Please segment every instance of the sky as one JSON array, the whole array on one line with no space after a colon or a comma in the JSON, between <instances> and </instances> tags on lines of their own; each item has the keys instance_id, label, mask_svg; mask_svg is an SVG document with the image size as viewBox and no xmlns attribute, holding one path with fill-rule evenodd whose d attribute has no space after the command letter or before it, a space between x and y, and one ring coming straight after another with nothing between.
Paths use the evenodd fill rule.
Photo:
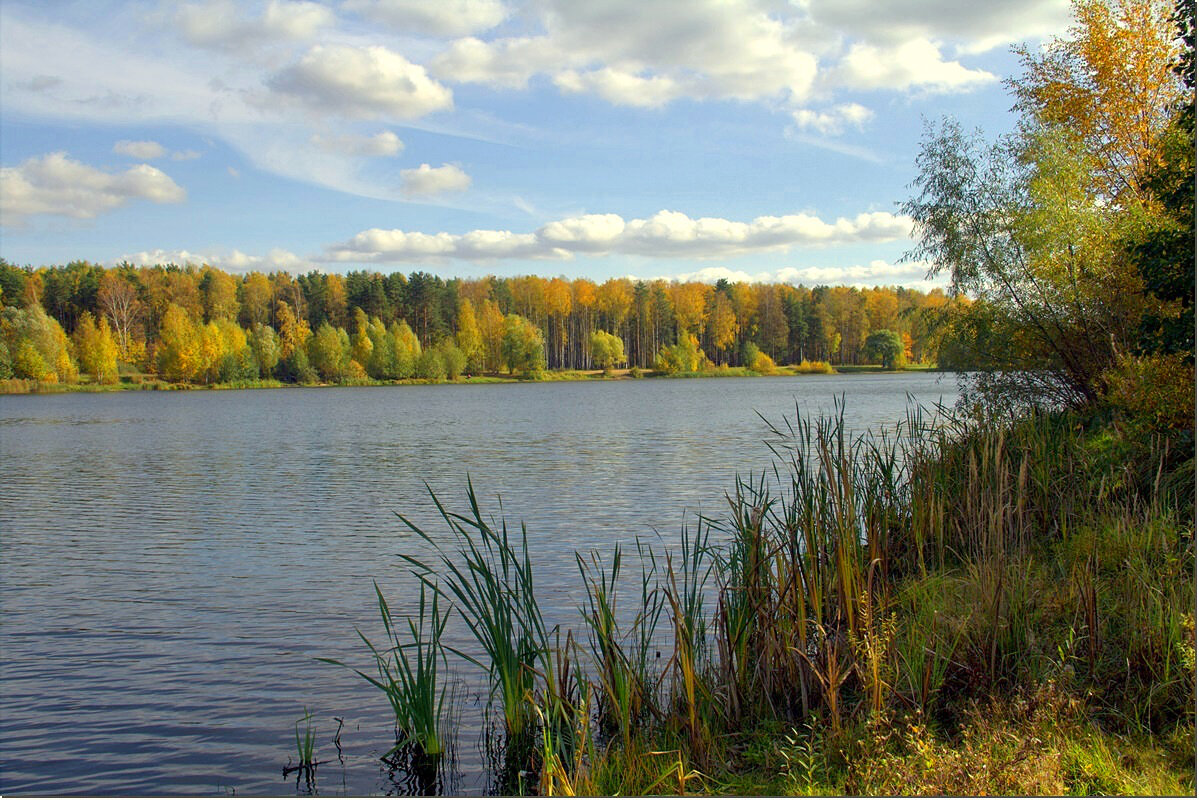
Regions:
<instances>
[{"instance_id":1,"label":"sky","mask_svg":"<svg viewBox=\"0 0 1199 800\"><path fill-rule=\"evenodd\" d=\"M231 271L425 271L448 277L519 274L750 281L928 287L928 264L904 261L912 224L901 214L925 126L949 115L994 137L1014 125L1005 79L1020 74L1013 44L1035 46L1070 26L1069 0L530 0L405 0L134 2L6 0L0 6L0 256L15 264L50 265L81 259L107 264L206 263Z\"/></svg>"}]
</instances>

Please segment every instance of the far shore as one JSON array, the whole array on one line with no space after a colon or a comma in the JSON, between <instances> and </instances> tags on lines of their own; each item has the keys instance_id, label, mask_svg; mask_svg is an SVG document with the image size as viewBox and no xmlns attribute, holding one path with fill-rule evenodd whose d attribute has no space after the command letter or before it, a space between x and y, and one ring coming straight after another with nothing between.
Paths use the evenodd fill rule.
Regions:
<instances>
[{"instance_id":1,"label":"far shore","mask_svg":"<svg viewBox=\"0 0 1199 800\"><path fill-rule=\"evenodd\" d=\"M798 365L780 366L770 373L758 373L743 367L722 366L695 372L668 373L658 370L627 368L608 370L545 370L538 379L503 373L492 373L463 376L456 379L430 380L413 378L393 380L365 380L349 382L289 383L271 379L260 379L227 383L201 384L165 381L152 374L143 373L123 374L117 383L103 384L91 382L63 383L18 379L0 380L0 395L82 393L136 391L175 391L300 388L329 388L351 386L449 385L581 381L617 381L621 380L762 377L776 377L806 375L894 374L912 371L937 371L935 365L913 364L900 369L886 369L881 365L845 365L832 367L830 372L801 370Z\"/></svg>"}]
</instances>

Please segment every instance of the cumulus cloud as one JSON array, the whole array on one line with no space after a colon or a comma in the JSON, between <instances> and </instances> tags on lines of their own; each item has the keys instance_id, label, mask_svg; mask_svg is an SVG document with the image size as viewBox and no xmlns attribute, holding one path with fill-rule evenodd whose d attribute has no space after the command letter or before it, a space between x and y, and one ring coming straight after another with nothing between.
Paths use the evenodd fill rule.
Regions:
<instances>
[{"instance_id":1,"label":"cumulus cloud","mask_svg":"<svg viewBox=\"0 0 1199 800\"><path fill-rule=\"evenodd\" d=\"M864 265L856 265L837 267L791 267L778 270L775 275L779 281L809 285L839 285L866 286L902 284L907 285L922 284L945 286L945 281L926 281L930 266L929 262L920 261L896 263L875 259Z\"/></svg>"},{"instance_id":2,"label":"cumulus cloud","mask_svg":"<svg viewBox=\"0 0 1199 800\"><path fill-rule=\"evenodd\" d=\"M5 110L51 120L179 126L218 139L258 169L367 197L404 198L393 177L362 166L362 161L395 146L378 137L368 143L338 136L353 130L332 119L371 120L390 127L455 107L451 86L465 82L519 89L530 84L626 106L658 109L680 99L756 101L778 112L798 141L829 139L866 121L847 112L855 90L940 92L976 89L995 79L964 56L1026 36L1061 32L1069 19L1068 0L1014 0L997 4L972 4L949 0L902 0L881 4L868 0L697 0L684 4L646 0L532 0L520 4L506 0L340 0L336 3L275 0L183 0L163 13L147 13L145 4L118 4L82 24L77 15L47 12L47 4L6 4L0 38L4 61ZM469 111L446 121L435 131L495 137L496 118ZM509 118L507 129L523 137L530 129ZM456 157L447 152L423 157L435 165ZM833 150L842 142L814 141ZM513 185L506 192L533 191Z\"/></svg>"},{"instance_id":3,"label":"cumulus cloud","mask_svg":"<svg viewBox=\"0 0 1199 800\"><path fill-rule=\"evenodd\" d=\"M547 37L510 37L486 42L474 37L465 37L453 41L448 48L433 59L430 64L433 74L453 82L486 84L495 87L516 89L525 87L532 76L544 72L556 72L567 59L556 44Z\"/></svg>"},{"instance_id":4,"label":"cumulus cloud","mask_svg":"<svg viewBox=\"0 0 1199 800\"><path fill-rule=\"evenodd\" d=\"M506 88L524 88L534 76L546 76L563 92L593 94L617 105L659 107L679 98L780 101L801 108L813 95L844 88L943 92L970 89L996 80L992 74L965 66L955 58L1033 36L1062 31L1069 19L1068 1L1013 0L1018 11L1005 4L964 4L954 0L906 0L880 5L870 0L821 0L768 7L754 0L696 0L682 13L670 3L648 3L643 0L612 0L602 3L581 3L570 0L543 0L526 11L531 24L511 35L485 40L469 36L457 39L429 63L433 74L447 81L479 83ZM799 125L816 128L850 124L853 120L821 117L822 112L800 113Z\"/></svg>"},{"instance_id":5,"label":"cumulus cloud","mask_svg":"<svg viewBox=\"0 0 1199 800\"><path fill-rule=\"evenodd\" d=\"M402 33L417 33L438 36L462 36L489 30L503 21L508 15L508 10L500 0L440 0L434 3L427 0L347 0L343 7L373 21L380 23Z\"/></svg>"},{"instance_id":6,"label":"cumulus cloud","mask_svg":"<svg viewBox=\"0 0 1199 800\"><path fill-rule=\"evenodd\" d=\"M334 14L320 3L298 0L287 2L272 0L267 4L261 16L254 18L245 17L241 12L242 7L232 0L209 0L209 2L184 5L175 15L176 26L185 40L196 46L223 50L248 49L268 41L307 40L334 22Z\"/></svg>"},{"instance_id":7,"label":"cumulus cloud","mask_svg":"<svg viewBox=\"0 0 1199 800\"><path fill-rule=\"evenodd\" d=\"M390 131L384 131L371 136L352 134L330 135L314 134L310 139L311 143L324 150L350 156L377 157L397 155L405 146L397 135Z\"/></svg>"},{"instance_id":8,"label":"cumulus cloud","mask_svg":"<svg viewBox=\"0 0 1199 800\"><path fill-rule=\"evenodd\" d=\"M937 46L927 40L913 39L895 46L878 46L862 42L853 45L833 73L838 84L854 89L909 89L918 88L941 91L966 90L997 81L997 76L984 70L971 70L954 61L945 61Z\"/></svg>"},{"instance_id":9,"label":"cumulus cloud","mask_svg":"<svg viewBox=\"0 0 1199 800\"><path fill-rule=\"evenodd\" d=\"M258 270L293 270L306 264L300 257L284 249L276 248L261 256L249 255L239 250L235 249L228 253L212 252L204 253L185 250L170 250L158 249L126 254L117 259L116 263L123 261L140 266L152 266L156 264L197 265L205 264L232 272L246 272Z\"/></svg>"},{"instance_id":10,"label":"cumulus cloud","mask_svg":"<svg viewBox=\"0 0 1199 800\"><path fill-rule=\"evenodd\" d=\"M812 130L823 135L834 135L842 133L848 126L861 130L874 115L871 110L857 103L849 103L836 106L824 111L815 111L808 109L800 109L791 113L798 128L802 130Z\"/></svg>"},{"instance_id":11,"label":"cumulus cloud","mask_svg":"<svg viewBox=\"0 0 1199 800\"><path fill-rule=\"evenodd\" d=\"M776 250L784 251L796 246L813 246L862 242L888 241L906 236L911 229L910 220L885 212L863 213L851 220L842 217L831 224L808 214L759 217L748 223L716 218L693 219L680 212L662 210L649 219L629 221L620 242L619 251L640 255L708 258Z\"/></svg>"},{"instance_id":12,"label":"cumulus cloud","mask_svg":"<svg viewBox=\"0 0 1199 800\"><path fill-rule=\"evenodd\" d=\"M326 260L383 263L452 259L481 260L512 258L569 258L576 254L600 255L615 253L653 257L719 258L769 252L785 252L794 248L890 241L906 237L911 228L911 219L884 212L865 213L828 222L807 214L759 217L748 223L716 218L692 218L682 212L663 210L649 218L627 220L615 214L584 215L551 222L533 233L515 234L509 231L475 231L465 234L431 234L374 228L360 233L345 242L326 248Z\"/></svg>"},{"instance_id":13,"label":"cumulus cloud","mask_svg":"<svg viewBox=\"0 0 1199 800\"><path fill-rule=\"evenodd\" d=\"M865 265L826 267L787 267L770 271L762 271L751 273L722 266L712 267L655 278L685 282L715 283L722 279L731 282L760 283L787 283L806 286L835 285L866 287L885 285L898 285L927 288L947 285L944 281L926 279L931 264L921 261L896 264L882 260L874 260Z\"/></svg>"},{"instance_id":14,"label":"cumulus cloud","mask_svg":"<svg viewBox=\"0 0 1199 800\"><path fill-rule=\"evenodd\" d=\"M889 0L885 4L873 0L810 0L806 4L808 12L814 21L876 43L901 42L916 38L956 41L958 52L983 52L1000 45L1064 31L1070 21L1070 0L1007 0L1001 3L967 3L960 0Z\"/></svg>"},{"instance_id":15,"label":"cumulus cloud","mask_svg":"<svg viewBox=\"0 0 1199 800\"><path fill-rule=\"evenodd\" d=\"M702 268L697 270L669 275L656 276L650 280L662 280L684 282L698 282L712 284L722 280L732 283L758 283L781 282L773 273L766 271L751 273L741 270L735 270L722 266L715 266Z\"/></svg>"},{"instance_id":16,"label":"cumulus cloud","mask_svg":"<svg viewBox=\"0 0 1199 800\"><path fill-rule=\"evenodd\" d=\"M669 76L655 75L646 77L607 67L582 73L569 69L554 77L554 83L562 90L573 93L593 93L615 105L650 107L663 106L681 93L677 82Z\"/></svg>"},{"instance_id":17,"label":"cumulus cloud","mask_svg":"<svg viewBox=\"0 0 1199 800\"><path fill-rule=\"evenodd\" d=\"M51 215L87 219L118 208L139 199L161 204L184 202L186 192L163 172L147 164L136 165L123 172L109 173L71 159L62 151L26 160L16 167L0 168L0 203L6 223L18 221L32 215Z\"/></svg>"},{"instance_id":18,"label":"cumulus cloud","mask_svg":"<svg viewBox=\"0 0 1199 800\"><path fill-rule=\"evenodd\" d=\"M588 214L550 222L537 231L538 238L550 246L571 252L600 253L612 250L624 232L626 225L622 217L615 214Z\"/></svg>"},{"instance_id":19,"label":"cumulus cloud","mask_svg":"<svg viewBox=\"0 0 1199 800\"><path fill-rule=\"evenodd\" d=\"M580 3L569 0L547 0L534 8L544 35L504 37L485 42L473 37L458 40L430 63L435 74L448 80L483 83L503 87L523 87L533 75L548 74L565 92L593 91L613 103L632 105L659 105L679 97L749 100L783 96L806 97L817 71L817 55L793 41L794 21L786 22L748 3L730 3L717 0L689 3L684 14L670 4L649 4L639 0L614 0L602 3Z\"/></svg>"},{"instance_id":20,"label":"cumulus cloud","mask_svg":"<svg viewBox=\"0 0 1199 800\"><path fill-rule=\"evenodd\" d=\"M268 85L281 99L299 103L315 113L366 119L379 118L415 119L435 111L452 107L452 92L429 76L424 67L409 61L400 54L381 46L359 47L345 45L313 46L297 63L270 77Z\"/></svg>"},{"instance_id":21,"label":"cumulus cloud","mask_svg":"<svg viewBox=\"0 0 1199 800\"><path fill-rule=\"evenodd\" d=\"M142 141L120 140L113 145L113 152L119 154L142 160L151 160L160 158L166 154L165 148L157 142L146 140Z\"/></svg>"},{"instance_id":22,"label":"cumulus cloud","mask_svg":"<svg viewBox=\"0 0 1199 800\"><path fill-rule=\"evenodd\" d=\"M444 164L440 167L434 168L427 164L422 164L417 168L401 170L403 192L409 196L428 196L467 190L471 183L471 178L460 168L451 164Z\"/></svg>"}]
</instances>

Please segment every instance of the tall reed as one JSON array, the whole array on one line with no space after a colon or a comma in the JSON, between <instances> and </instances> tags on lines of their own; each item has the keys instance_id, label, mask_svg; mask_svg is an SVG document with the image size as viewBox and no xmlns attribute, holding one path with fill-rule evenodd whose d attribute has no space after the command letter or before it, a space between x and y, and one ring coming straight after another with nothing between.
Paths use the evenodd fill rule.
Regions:
<instances>
[{"instance_id":1,"label":"tall reed","mask_svg":"<svg viewBox=\"0 0 1199 800\"><path fill-rule=\"evenodd\" d=\"M469 514L452 514L432 497L456 539L448 550L405 519L436 555L427 561L405 556L426 588L451 604L481 646L482 658L453 651L488 671L509 739L524 741L514 774L536 773L543 792L572 792L635 784L614 780L610 765L635 756L673 754L680 787L706 778L688 765L716 766L730 738L763 719L820 731L821 747L842 747L854 731L878 731L898 714L950 721L997 689L1031 691L1045 680L1068 682L1129 729L1158 730L1173 723L1194 726L1194 530L1175 476L1165 470L1167 453L1151 442L1141 457L1146 469L1133 479L1121 465L1112 466L1084 428L1066 414L1035 413L1023 419L968 419L916 408L897 429L853 436L845 424L842 401L830 417L795 416L769 428L772 469L734 482L725 519L699 518L663 556L639 542L640 596L629 610L619 604L626 553L576 555L592 669L584 670L572 631L548 630L537 603L526 531L511 537L506 523L486 521L468 484ZM652 658L661 626L672 644L667 660ZM600 756L589 721L593 711L609 748ZM660 786L662 778L643 774L636 784Z\"/></svg>"},{"instance_id":2,"label":"tall reed","mask_svg":"<svg viewBox=\"0 0 1199 800\"><path fill-rule=\"evenodd\" d=\"M377 648L361 631L357 633L375 660L375 675L359 670L354 671L386 695L394 714L397 744L385 755L385 759L406 748L411 748L417 758L439 759L447 750L447 736L452 710L445 673L446 659L442 638L450 613L440 613L437 589L430 591L422 583L416 616L407 618L406 632L395 623L389 606L376 581L375 588L378 607L388 644L384 649ZM337 661L325 659L329 663L345 666Z\"/></svg>"},{"instance_id":3,"label":"tall reed","mask_svg":"<svg viewBox=\"0 0 1199 800\"><path fill-rule=\"evenodd\" d=\"M679 556L667 553L665 593L675 646L666 668L673 666L675 681L672 692L674 706L682 710L684 723L692 753L702 760L707 757L710 743L710 731L701 708L710 698L711 693L707 683L707 627L705 613L705 591L714 567L709 546L710 521L700 517L691 536L685 526L681 531Z\"/></svg>"},{"instance_id":4,"label":"tall reed","mask_svg":"<svg viewBox=\"0 0 1199 800\"><path fill-rule=\"evenodd\" d=\"M507 523L502 519L498 531L483 516L472 486L468 483L469 516L450 513L430 490L432 500L455 537L456 549L447 553L434 538L403 516L399 518L434 550L436 560L431 564L406 554L401 556L412 565L423 584L452 602L454 608L484 652L485 662L457 649L453 652L490 673L493 696L500 700L508 736L523 737L533 718L532 699L539 675L553 676L554 668L550 638L534 593L533 572L526 532L522 525L518 542L510 536Z\"/></svg>"},{"instance_id":5,"label":"tall reed","mask_svg":"<svg viewBox=\"0 0 1199 800\"><path fill-rule=\"evenodd\" d=\"M576 554L580 574L587 592L587 605L579 609L590 632L591 649L599 700L597 712L601 729L607 736L618 732L624 745L628 748L637 729L651 717L658 715L656 681L651 672L650 653L654 646L656 630L665 604L665 595L655 581L656 561L639 540L638 552L641 557L640 602L627 630L622 631L618 622L617 593L622 567L622 549L619 544L613 549L611 560L606 564L595 550L588 559Z\"/></svg>"}]
</instances>

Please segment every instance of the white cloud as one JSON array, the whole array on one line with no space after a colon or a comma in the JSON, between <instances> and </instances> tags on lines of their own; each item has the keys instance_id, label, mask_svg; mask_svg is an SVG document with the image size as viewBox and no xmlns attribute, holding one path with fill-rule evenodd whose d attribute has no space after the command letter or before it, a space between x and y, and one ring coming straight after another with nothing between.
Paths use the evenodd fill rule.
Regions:
<instances>
[{"instance_id":1,"label":"white cloud","mask_svg":"<svg viewBox=\"0 0 1199 800\"><path fill-rule=\"evenodd\" d=\"M163 172L147 164L140 164L118 173L108 173L71 159L62 151L26 160L16 167L0 168L0 204L7 223L35 215L52 215L86 219L118 208L133 200L141 199L156 203L180 203L186 199L186 192Z\"/></svg>"},{"instance_id":2,"label":"white cloud","mask_svg":"<svg viewBox=\"0 0 1199 800\"><path fill-rule=\"evenodd\" d=\"M1070 18L1067 0L1013 0L1013 4L973 4L952 0L905 0L881 5L871 0L807 0L786 5L747 0L695 0L682 10L671 4L629 0L583 3L572 0L542 0L525 9L524 24L512 34L485 41L474 37L459 38L429 62L432 73L444 80L520 89L536 76L547 76L562 92L590 93L620 106L659 107L679 98L779 101L799 108L815 95L846 88L944 92L970 89L996 80L989 72L969 68L948 55L979 53L999 45L1062 31ZM816 128L835 126L837 117L822 122L817 111L800 115L799 125Z\"/></svg>"},{"instance_id":3,"label":"white cloud","mask_svg":"<svg viewBox=\"0 0 1199 800\"><path fill-rule=\"evenodd\" d=\"M471 260L487 260L503 258L566 258L567 254L553 248L545 248L534 234L514 234L508 231L475 230L456 238L454 252L456 258Z\"/></svg>"},{"instance_id":4,"label":"white cloud","mask_svg":"<svg viewBox=\"0 0 1199 800\"><path fill-rule=\"evenodd\" d=\"M945 61L936 45L924 39L913 39L894 46L880 46L864 43L854 44L833 73L837 83L853 89L893 89L904 90L916 88L939 91L967 90L998 81L996 76L984 70L971 70L954 61Z\"/></svg>"},{"instance_id":5,"label":"white cloud","mask_svg":"<svg viewBox=\"0 0 1199 800\"><path fill-rule=\"evenodd\" d=\"M449 259L482 260L512 258L568 258L577 253L599 255L616 253L652 257L720 258L770 252L786 252L795 248L889 241L905 238L911 229L911 219L884 212L864 213L852 219L840 218L831 223L806 214L759 217L748 223L716 218L693 219L682 212L663 210L647 219L624 220L616 214L584 215L551 222L533 233L517 234L507 231L474 231L464 234L432 234L375 228L359 233L346 242L326 247L327 261L385 263Z\"/></svg>"},{"instance_id":6,"label":"white cloud","mask_svg":"<svg viewBox=\"0 0 1199 800\"><path fill-rule=\"evenodd\" d=\"M514 37L485 42L473 36L454 40L448 48L429 62L432 73L446 80L458 83L479 83L501 88L519 89L525 87L531 77L538 73L556 71L566 59L553 42L546 37Z\"/></svg>"},{"instance_id":7,"label":"white cloud","mask_svg":"<svg viewBox=\"0 0 1199 800\"><path fill-rule=\"evenodd\" d=\"M845 113L856 89L925 92L975 89L995 79L963 56L1028 35L1061 32L1069 16L1067 0L1018 0L990 5L946 0L791 0L695 0L686 4L622 0L530 0L522 5L499 0L347 0L338 3L200 0L148 14L146 4L115 4L81 22L76 14L49 12L47 4L2 4L4 111L60 122L93 122L189 129L238 150L242 161L260 170L367 197L405 199L394 177L363 161L394 146L383 139L350 141L352 129L331 119L374 119L391 126L455 107L451 84L474 83L513 88L549 86L564 94L580 94L624 106L658 109L680 99L756 101L778 112L798 141L849 153L839 141L815 141L864 122ZM489 136L504 123L525 146L542 132L474 109L436 120L437 132ZM446 152L422 156L434 164L461 156ZM510 186L496 191L527 194L536 188Z\"/></svg>"},{"instance_id":8,"label":"white cloud","mask_svg":"<svg viewBox=\"0 0 1199 800\"><path fill-rule=\"evenodd\" d=\"M119 154L142 160L151 160L160 158L166 154L165 148L160 144L154 141L142 141L120 140L113 145L113 152Z\"/></svg>"},{"instance_id":9,"label":"white cloud","mask_svg":"<svg viewBox=\"0 0 1199 800\"><path fill-rule=\"evenodd\" d=\"M613 0L601 3L581 3L570 0L546 0L530 9L546 33L538 35L505 37L486 42L475 38L459 39L430 63L434 74L447 80L522 88L533 75L546 74L566 92L593 91L613 103L646 106L659 105L679 97L752 100L783 97L804 98L810 90L817 71L817 54L794 41L797 19L782 20L749 2L732 3L719 0L687 3L685 11L669 4L653 4L638 0Z\"/></svg>"},{"instance_id":10,"label":"white cloud","mask_svg":"<svg viewBox=\"0 0 1199 800\"><path fill-rule=\"evenodd\" d=\"M615 214L589 214L550 222L537 231L537 238L551 246L574 252L603 252L611 250L624 232L626 226L623 218Z\"/></svg>"},{"instance_id":11,"label":"white cloud","mask_svg":"<svg viewBox=\"0 0 1199 800\"><path fill-rule=\"evenodd\" d=\"M843 267L827 267L785 268L775 272L776 280L807 285L837 285L868 286L901 284L908 285L925 282L930 266L927 261L896 263L876 259L865 265L854 265ZM945 282L930 281L929 285L945 286Z\"/></svg>"},{"instance_id":12,"label":"white cloud","mask_svg":"<svg viewBox=\"0 0 1199 800\"><path fill-rule=\"evenodd\" d=\"M246 63L225 52L199 52L167 39L170 55L155 47L157 41L138 47L58 23L24 17L4 7L0 34L5 110L62 122L128 126L137 125L178 127L238 151L241 161L265 172L360 196L403 201L395 174L383 174L363 158L313 145L312 134L328 137L356 131L341 120L316 122L309 108L298 98L273 96L262 84L262 65ZM53 91L36 92L19 86L45 71L45 52L56 53L55 68L63 80ZM279 65L277 69L299 60L306 47ZM385 136L371 144L378 150L389 146ZM134 21L126 18L115 21L133 26Z\"/></svg>"},{"instance_id":13,"label":"white cloud","mask_svg":"<svg viewBox=\"0 0 1199 800\"><path fill-rule=\"evenodd\" d=\"M669 102L680 94L679 86L673 78L661 75L646 77L606 67L601 69L581 73L570 70L558 74L553 81L562 90L573 93L593 93L615 105L650 107L659 107Z\"/></svg>"},{"instance_id":14,"label":"white cloud","mask_svg":"<svg viewBox=\"0 0 1199 800\"><path fill-rule=\"evenodd\" d=\"M310 139L311 143L324 150L349 156L373 157L394 156L402 150L404 145L397 135L390 131L384 131L371 136L352 134L331 135L313 134Z\"/></svg>"},{"instance_id":15,"label":"white cloud","mask_svg":"<svg viewBox=\"0 0 1199 800\"><path fill-rule=\"evenodd\" d=\"M914 38L955 41L959 52L983 52L997 46L1064 31L1070 20L1070 0L1005 0L1001 2L963 2L959 0L891 0L881 3L876 0L808 0L805 4L812 18L817 22L876 43L905 41Z\"/></svg>"},{"instance_id":16,"label":"white cloud","mask_svg":"<svg viewBox=\"0 0 1199 800\"><path fill-rule=\"evenodd\" d=\"M287 39L300 40L312 38L323 28L332 24L335 16L329 9L316 2L282 2L270 0L262 18L262 27L268 32Z\"/></svg>"},{"instance_id":17,"label":"white cloud","mask_svg":"<svg viewBox=\"0 0 1199 800\"><path fill-rule=\"evenodd\" d=\"M315 2L270 0L260 17L250 18L242 16L239 4L230 0L210 0L204 3L184 5L175 15L175 23L184 39L196 46L225 50L238 50L251 49L268 41L309 40L323 28L330 26L335 19L331 10Z\"/></svg>"},{"instance_id":18,"label":"white cloud","mask_svg":"<svg viewBox=\"0 0 1199 800\"><path fill-rule=\"evenodd\" d=\"M770 272L764 271L753 273L749 273L742 270L734 270L721 266L719 267L706 267L698 270L667 276L657 276L651 279L683 282L695 282L714 284L722 279L732 283L758 283L779 282Z\"/></svg>"},{"instance_id":19,"label":"white cloud","mask_svg":"<svg viewBox=\"0 0 1199 800\"><path fill-rule=\"evenodd\" d=\"M444 232L433 235L415 232L410 233L397 229L388 230L373 228L357 234L344 244L334 246L328 251L332 261L360 260L379 261L406 261L432 257L448 257L453 255L458 237Z\"/></svg>"},{"instance_id":20,"label":"white cloud","mask_svg":"<svg viewBox=\"0 0 1199 800\"><path fill-rule=\"evenodd\" d=\"M427 164L421 164L418 168L401 170L404 194L411 196L425 196L464 191L471 185L471 177L456 165L444 164L440 167L434 168Z\"/></svg>"},{"instance_id":21,"label":"white cloud","mask_svg":"<svg viewBox=\"0 0 1199 800\"><path fill-rule=\"evenodd\" d=\"M761 283L787 283L807 286L828 285L853 286L861 288L885 285L899 285L925 289L947 286L945 281L926 279L930 264L926 262L893 263L882 260L874 260L866 265L855 265L840 267L790 267L753 273L719 266L654 278L684 282L714 283L722 279L730 282Z\"/></svg>"},{"instance_id":22,"label":"white cloud","mask_svg":"<svg viewBox=\"0 0 1199 800\"><path fill-rule=\"evenodd\" d=\"M275 247L263 256L252 256L235 249L228 253L213 252L203 253L184 250L170 250L158 249L127 254L116 259L114 263L125 261L138 266L151 266L156 264L197 265L205 264L232 272L247 272L257 270L295 270L307 263L292 252Z\"/></svg>"},{"instance_id":23,"label":"white cloud","mask_svg":"<svg viewBox=\"0 0 1199 800\"><path fill-rule=\"evenodd\" d=\"M268 84L278 98L300 103L314 113L367 119L378 118L415 119L435 111L453 107L452 94L449 89L429 77L424 67L409 61L400 54L381 46L359 47L345 45L313 46L297 63L270 77Z\"/></svg>"},{"instance_id":24,"label":"white cloud","mask_svg":"<svg viewBox=\"0 0 1199 800\"><path fill-rule=\"evenodd\" d=\"M176 161L184 161L198 159L203 154L196 150L170 151L157 142L150 140L120 140L114 144L113 152L122 155L141 160L154 160L169 155L170 159Z\"/></svg>"},{"instance_id":25,"label":"white cloud","mask_svg":"<svg viewBox=\"0 0 1199 800\"><path fill-rule=\"evenodd\" d=\"M849 103L836 106L824 111L815 111L808 109L800 109L792 112L793 119L800 130L810 129L824 135L836 135L842 133L848 126L861 130L874 115L871 110L857 103Z\"/></svg>"},{"instance_id":26,"label":"white cloud","mask_svg":"<svg viewBox=\"0 0 1199 800\"><path fill-rule=\"evenodd\" d=\"M500 0L439 0L435 3L428 0L347 0L342 7L373 21L386 25L401 33L416 33L440 36L462 36L489 30L503 21L508 15L508 10Z\"/></svg>"},{"instance_id":27,"label":"white cloud","mask_svg":"<svg viewBox=\"0 0 1199 800\"><path fill-rule=\"evenodd\" d=\"M679 256L709 258L775 250L784 251L796 246L813 246L859 242L889 241L906 236L911 229L910 220L884 212L859 214L854 220L841 218L830 224L808 214L759 217L748 223L715 218L693 219L679 212L662 210L647 220L630 220L618 248L623 252L652 256Z\"/></svg>"}]
</instances>

